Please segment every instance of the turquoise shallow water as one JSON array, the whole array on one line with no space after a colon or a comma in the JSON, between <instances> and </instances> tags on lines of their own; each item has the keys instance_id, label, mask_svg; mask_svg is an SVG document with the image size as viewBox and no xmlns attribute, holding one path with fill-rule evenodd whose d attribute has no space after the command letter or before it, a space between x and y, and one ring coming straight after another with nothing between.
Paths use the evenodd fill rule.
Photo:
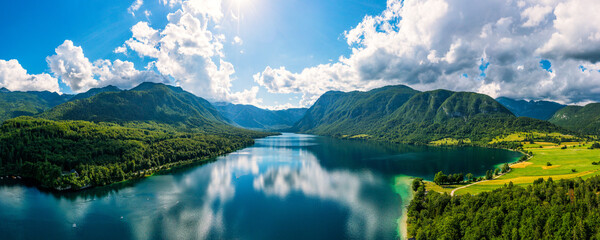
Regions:
<instances>
[{"instance_id":1,"label":"turquoise shallow water","mask_svg":"<svg viewBox=\"0 0 600 240\"><path fill-rule=\"evenodd\" d=\"M50 193L34 187L5 181L0 183L0 239L256 239L397 239L397 221L406 202L392 187L395 175L419 176L430 180L439 169L447 173L462 172L483 175L485 171L500 163L512 161L519 157L518 153L495 149L471 148L442 148L341 140L309 135L286 134L257 140L255 145L218 158L213 162L181 169L139 180L73 193Z\"/></svg>"}]
</instances>

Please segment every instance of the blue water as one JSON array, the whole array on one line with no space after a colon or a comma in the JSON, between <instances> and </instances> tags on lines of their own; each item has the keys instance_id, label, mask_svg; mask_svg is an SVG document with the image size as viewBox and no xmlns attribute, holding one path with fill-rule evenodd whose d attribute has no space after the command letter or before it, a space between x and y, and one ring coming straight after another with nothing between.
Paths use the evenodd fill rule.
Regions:
<instances>
[{"instance_id":1,"label":"blue water","mask_svg":"<svg viewBox=\"0 0 600 240\"><path fill-rule=\"evenodd\" d=\"M497 164L514 160L520 154L504 150L476 148L442 148L341 140L309 135L286 134L257 140L255 145L218 158L213 162L181 169L139 180L73 193L53 193L19 183L0 181L0 239L384 239L397 239L397 220L402 212L401 206L406 204L392 187L394 175L420 176L430 180L436 172L442 170L447 173L470 172L480 176Z\"/></svg>"}]
</instances>

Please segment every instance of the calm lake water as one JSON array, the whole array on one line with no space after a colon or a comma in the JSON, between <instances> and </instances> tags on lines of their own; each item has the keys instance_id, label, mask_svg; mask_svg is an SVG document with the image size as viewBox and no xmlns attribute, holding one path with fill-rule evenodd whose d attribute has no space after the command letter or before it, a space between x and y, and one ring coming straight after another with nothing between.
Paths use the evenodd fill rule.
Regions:
<instances>
[{"instance_id":1,"label":"calm lake water","mask_svg":"<svg viewBox=\"0 0 600 240\"><path fill-rule=\"evenodd\" d=\"M0 239L385 239L397 239L397 221L402 213L402 206L407 204L405 193L394 191L394 178L399 175L418 176L430 180L437 171L442 170L447 173L470 172L476 175L484 175L485 171L504 162L514 161L519 157L519 153L495 149L471 148L441 148L342 140L300 134L286 134L257 140L253 146L218 158L212 163L177 170L141 180L73 193L51 193L29 186L7 182L0 183Z\"/></svg>"}]
</instances>

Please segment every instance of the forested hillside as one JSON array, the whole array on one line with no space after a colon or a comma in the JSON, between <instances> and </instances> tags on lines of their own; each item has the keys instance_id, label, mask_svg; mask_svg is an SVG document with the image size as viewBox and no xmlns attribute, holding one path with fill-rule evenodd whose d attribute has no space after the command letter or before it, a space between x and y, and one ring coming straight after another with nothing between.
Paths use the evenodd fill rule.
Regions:
<instances>
[{"instance_id":1,"label":"forested hillside","mask_svg":"<svg viewBox=\"0 0 600 240\"><path fill-rule=\"evenodd\" d=\"M7 120L0 127L0 175L13 174L33 178L46 187L65 188L72 186L76 189L89 185L93 186L104 185L145 175L173 165L206 159L230 152L253 143L253 138L266 136L269 134L259 132L241 131L234 134L227 133L217 134L190 133L174 132L157 126L155 131L137 128L129 128L110 123L94 123L82 121L55 121L26 117ZM72 174L63 175L64 170L68 172L73 169L79 173L79 178Z\"/></svg>"},{"instance_id":2,"label":"forested hillside","mask_svg":"<svg viewBox=\"0 0 600 240\"><path fill-rule=\"evenodd\" d=\"M255 129L283 129L290 128L296 122L303 117L307 109L305 108L293 108L282 110L273 110L263 109L250 105L234 104L221 102L213 104L222 115L233 123L244 128Z\"/></svg>"},{"instance_id":3,"label":"forested hillside","mask_svg":"<svg viewBox=\"0 0 600 240\"><path fill-rule=\"evenodd\" d=\"M9 104L18 105L20 99L26 99L23 109L33 108L27 115L32 115L49 108L50 103L63 103L34 117L19 117L5 121L0 127L0 175L20 175L34 179L46 187L64 189L103 185L147 175L153 172L176 165L207 159L230 152L253 143L253 138L265 137L272 134L243 129L229 125L215 108L207 101L177 87L153 83L143 83L131 90L122 91L114 87L97 88L76 96L75 100L66 102L68 98L53 102L29 93L4 93ZM72 170L77 171L79 175L67 173Z\"/></svg>"},{"instance_id":4,"label":"forested hillside","mask_svg":"<svg viewBox=\"0 0 600 240\"><path fill-rule=\"evenodd\" d=\"M571 130L585 134L591 134L600 135L600 103L592 103L583 107L579 106L568 106L556 112L553 116L549 121L555 124Z\"/></svg>"},{"instance_id":5,"label":"forested hillside","mask_svg":"<svg viewBox=\"0 0 600 240\"><path fill-rule=\"evenodd\" d=\"M296 131L307 132L312 132L320 134L326 134L346 132L358 132L370 128L378 127L372 124L379 124L383 118L391 114L419 92L406 86L400 85L397 86L389 86L365 92L361 92L357 91L345 93L346 92L333 91L323 94L307 112L305 115L292 129Z\"/></svg>"},{"instance_id":6,"label":"forested hillside","mask_svg":"<svg viewBox=\"0 0 600 240\"><path fill-rule=\"evenodd\" d=\"M556 181L539 179L527 187L513 186L511 182L508 186L489 192L484 192L477 195L463 195L451 197L447 194L442 194L432 191L425 192L424 186L419 188L409 206L408 213L408 235L420 240L431 239L600 239L600 180L600 175L585 180L573 179Z\"/></svg>"},{"instance_id":7,"label":"forested hillside","mask_svg":"<svg viewBox=\"0 0 600 240\"><path fill-rule=\"evenodd\" d=\"M529 117L538 119L543 120L548 120L558 111L566 106L555 102L545 101L536 101L516 100L509 98L504 97L500 97L495 99L518 117Z\"/></svg>"},{"instance_id":8,"label":"forested hillside","mask_svg":"<svg viewBox=\"0 0 600 240\"><path fill-rule=\"evenodd\" d=\"M29 116L38 114L55 106L65 102L72 96L70 95L59 95L61 94L46 91L42 92L31 91L29 92L12 92L5 88L0 91L0 123L8 119L20 116Z\"/></svg>"},{"instance_id":9,"label":"forested hillside","mask_svg":"<svg viewBox=\"0 0 600 240\"><path fill-rule=\"evenodd\" d=\"M229 128L219 112L207 101L177 87L154 83L142 83L137 87L127 91L111 92L103 92L89 98L67 102L39 115L39 117L55 120L81 120L95 122L111 122L123 124L134 122L152 122L190 128L199 128L204 131L212 131L218 128Z\"/></svg>"},{"instance_id":10,"label":"forested hillside","mask_svg":"<svg viewBox=\"0 0 600 240\"><path fill-rule=\"evenodd\" d=\"M367 92L329 92L325 94L309 109L304 117L294 126L293 130L310 133L342 137L356 137L408 143L427 143L445 138L468 139L476 143L486 143L497 136L518 131L532 131L551 132L564 130L548 122L530 118L517 118L509 110L487 95L467 92L454 92L446 90L439 90L424 92L420 92L404 86L389 86Z\"/></svg>"},{"instance_id":11,"label":"forested hillside","mask_svg":"<svg viewBox=\"0 0 600 240\"><path fill-rule=\"evenodd\" d=\"M70 98L69 101L71 101L88 98L96 95L100 93L107 92L117 92L122 91L122 90L114 86L110 85L105 87L99 88L93 88L83 93L80 93Z\"/></svg>"}]
</instances>

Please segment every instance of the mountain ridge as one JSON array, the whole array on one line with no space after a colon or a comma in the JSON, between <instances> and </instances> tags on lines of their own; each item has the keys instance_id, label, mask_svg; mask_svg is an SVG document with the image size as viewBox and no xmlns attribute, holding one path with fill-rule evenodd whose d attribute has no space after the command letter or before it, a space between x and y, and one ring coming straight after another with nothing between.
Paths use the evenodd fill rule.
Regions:
<instances>
[{"instance_id":1,"label":"mountain ridge","mask_svg":"<svg viewBox=\"0 0 600 240\"><path fill-rule=\"evenodd\" d=\"M591 103L584 106L568 106L561 109L555 113L548 121L560 126L561 126L570 130L582 133L588 133L600 135L600 103Z\"/></svg>"},{"instance_id":2,"label":"mountain ridge","mask_svg":"<svg viewBox=\"0 0 600 240\"><path fill-rule=\"evenodd\" d=\"M293 108L281 110L271 110L259 108L253 105L235 104L223 102L216 102L212 104L220 113L232 123L239 126L250 129L272 130L285 129L290 127L303 116L307 109L305 108Z\"/></svg>"},{"instance_id":3,"label":"mountain ridge","mask_svg":"<svg viewBox=\"0 0 600 240\"><path fill-rule=\"evenodd\" d=\"M94 122L113 122L117 123L136 122L146 122L150 121L165 124L186 125L190 127L217 126L227 125L220 113L207 101L179 88L157 83L143 83L133 89L114 92L102 92L88 98L80 99L61 104L37 116L53 120L80 120Z\"/></svg>"},{"instance_id":4,"label":"mountain ridge","mask_svg":"<svg viewBox=\"0 0 600 240\"><path fill-rule=\"evenodd\" d=\"M341 137L357 137L408 143L426 143L445 138L466 138L483 143L489 142L495 137L517 129L557 131L565 130L545 121L529 118L517 117L508 109L492 98L483 94L468 92L455 92L441 89L421 92L403 85L374 89L366 92L328 92L322 95L307 112L304 118L297 122L291 130L300 132ZM369 114L352 114L357 112L365 112ZM356 109L366 109L369 111L360 111Z\"/></svg>"},{"instance_id":5,"label":"mountain ridge","mask_svg":"<svg viewBox=\"0 0 600 240\"><path fill-rule=\"evenodd\" d=\"M521 117L521 116L534 118L542 120L548 120L559 110L567 106L565 105L554 102L548 101L535 101L517 100L505 97L497 97L496 100L516 115L516 116Z\"/></svg>"}]
</instances>

